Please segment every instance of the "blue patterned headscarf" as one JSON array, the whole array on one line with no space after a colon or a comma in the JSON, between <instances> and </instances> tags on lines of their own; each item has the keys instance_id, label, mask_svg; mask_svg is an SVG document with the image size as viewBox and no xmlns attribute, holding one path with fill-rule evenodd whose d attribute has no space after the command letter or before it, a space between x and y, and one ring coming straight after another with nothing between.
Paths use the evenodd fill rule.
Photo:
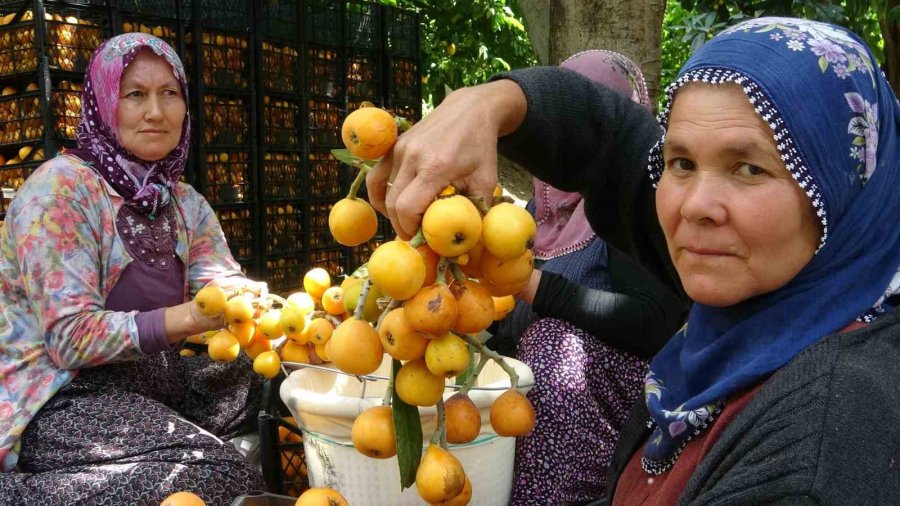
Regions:
<instances>
[{"instance_id":1,"label":"blue patterned headscarf","mask_svg":"<svg viewBox=\"0 0 900 506\"><path fill-rule=\"evenodd\" d=\"M815 342L855 321L878 312L885 297L898 291L900 255L900 105L867 47L857 36L837 26L806 20L769 17L744 22L724 31L702 47L683 67L676 81L667 90L669 106L660 113L660 121L666 126L673 96L688 82L738 83L759 115L769 124L785 165L808 196L824 228L819 248L812 260L784 288L723 308L694 304L684 328L676 334L652 361L644 389L654 431L644 449L644 470L655 475L670 468L686 444L712 422L728 397L758 384ZM652 150L650 160L651 179L657 183L663 169L662 140Z\"/></svg>"}]
</instances>

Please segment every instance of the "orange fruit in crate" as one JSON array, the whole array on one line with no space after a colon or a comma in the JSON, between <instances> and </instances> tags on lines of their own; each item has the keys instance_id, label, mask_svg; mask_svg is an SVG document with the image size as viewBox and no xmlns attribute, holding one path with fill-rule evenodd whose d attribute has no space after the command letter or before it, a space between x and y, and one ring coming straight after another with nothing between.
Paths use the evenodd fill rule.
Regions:
<instances>
[{"instance_id":1,"label":"orange fruit in crate","mask_svg":"<svg viewBox=\"0 0 900 506\"><path fill-rule=\"evenodd\" d=\"M394 117L388 112L382 109L374 107L365 107L356 110L349 114L343 122L341 134L343 143L352 154L364 160L373 160L381 157L389 151L397 140L398 130Z\"/></svg>"},{"instance_id":2,"label":"orange fruit in crate","mask_svg":"<svg viewBox=\"0 0 900 506\"><path fill-rule=\"evenodd\" d=\"M279 437L279 441L287 443L299 443L303 441L302 435L291 430L283 425L279 425L278 429ZM295 427L297 427L297 423L291 415L290 417L284 417L283 420Z\"/></svg>"},{"instance_id":3,"label":"orange fruit in crate","mask_svg":"<svg viewBox=\"0 0 900 506\"><path fill-rule=\"evenodd\" d=\"M352 247L366 242L373 238L377 232L378 224L377 216L371 205L365 200L355 197L342 199L335 203L329 213L328 222L329 229L335 240L342 245Z\"/></svg>"},{"instance_id":4,"label":"orange fruit in crate","mask_svg":"<svg viewBox=\"0 0 900 506\"><path fill-rule=\"evenodd\" d=\"M183 491L181 492L177 492L166 497L160 504L160 506L205 506L206 502L199 496L191 492Z\"/></svg>"},{"instance_id":5,"label":"orange fruit in crate","mask_svg":"<svg viewBox=\"0 0 900 506\"><path fill-rule=\"evenodd\" d=\"M481 239L482 231L482 220L481 215L476 206L467 197L460 195L455 195L450 197L440 198L431 203L424 213L422 220L422 230L427 244L439 255L447 257L456 257L467 252Z\"/></svg>"},{"instance_id":6,"label":"orange fruit in crate","mask_svg":"<svg viewBox=\"0 0 900 506\"><path fill-rule=\"evenodd\" d=\"M293 480L297 478L300 473L301 466L304 464L302 451L293 450L281 451L281 464L284 475L287 480Z\"/></svg>"},{"instance_id":7,"label":"orange fruit in crate","mask_svg":"<svg viewBox=\"0 0 900 506\"><path fill-rule=\"evenodd\" d=\"M303 493L298 499L294 506L348 506L347 500L336 490L328 488L310 488Z\"/></svg>"},{"instance_id":8,"label":"orange fruit in crate","mask_svg":"<svg viewBox=\"0 0 900 506\"><path fill-rule=\"evenodd\" d=\"M315 299L319 299L324 294L325 290L331 286L331 281L329 273L323 268L313 268L304 275L303 281L303 285L306 292Z\"/></svg>"}]
</instances>

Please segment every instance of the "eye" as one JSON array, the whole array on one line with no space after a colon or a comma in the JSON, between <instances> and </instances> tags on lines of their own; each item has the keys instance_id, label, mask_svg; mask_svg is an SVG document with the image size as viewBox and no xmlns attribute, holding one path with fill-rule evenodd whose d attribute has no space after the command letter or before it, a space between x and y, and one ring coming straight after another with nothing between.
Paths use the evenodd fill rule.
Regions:
<instances>
[{"instance_id":1,"label":"eye","mask_svg":"<svg viewBox=\"0 0 900 506\"><path fill-rule=\"evenodd\" d=\"M170 96L180 96L180 91L176 89L167 89L165 90L164 91L165 95Z\"/></svg>"},{"instance_id":2,"label":"eye","mask_svg":"<svg viewBox=\"0 0 900 506\"><path fill-rule=\"evenodd\" d=\"M144 96L144 92L137 90L126 93L125 97L132 98L139 98Z\"/></svg>"},{"instance_id":3,"label":"eye","mask_svg":"<svg viewBox=\"0 0 900 506\"><path fill-rule=\"evenodd\" d=\"M671 160L667 163L667 167L675 170L679 170L688 171L692 170L696 167L693 162L685 158L676 158Z\"/></svg>"},{"instance_id":4,"label":"eye","mask_svg":"<svg viewBox=\"0 0 900 506\"><path fill-rule=\"evenodd\" d=\"M737 168L737 172L739 175L749 177L762 175L767 174L765 170L757 166L747 163L743 163Z\"/></svg>"}]
</instances>

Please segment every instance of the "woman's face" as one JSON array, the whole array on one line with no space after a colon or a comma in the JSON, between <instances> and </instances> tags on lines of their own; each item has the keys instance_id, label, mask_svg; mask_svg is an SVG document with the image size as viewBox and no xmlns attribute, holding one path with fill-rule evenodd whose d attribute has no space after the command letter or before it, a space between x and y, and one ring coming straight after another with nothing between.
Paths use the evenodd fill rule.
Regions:
<instances>
[{"instance_id":1,"label":"woman's face","mask_svg":"<svg viewBox=\"0 0 900 506\"><path fill-rule=\"evenodd\" d=\"M679 91L671 109L670 121L663 150L665 169L659 182L656 199L658 216L667 241L669 252L688 295L697 302L713 306L730 306L754 296L773 291L787 284L812 259L821 235L821 227L810 202L786 168L775 145L771 129L755 112L738 85L718 86L688 85Z\"/></svg>"},{"instance_id":2,"label":"woman's face","mask_svg":"<svg viewBox=\"0 0 900 506\"><path fill-rule=\"evenodd\" d=\"M177 146L180 140L186 111L185 99L171 66L161 57L148 50L142 50L126 68L122 75L118 107L118 135L120 144L139 158L148 161L156 161L162 159Z\"/></svg>"}]
</instances>

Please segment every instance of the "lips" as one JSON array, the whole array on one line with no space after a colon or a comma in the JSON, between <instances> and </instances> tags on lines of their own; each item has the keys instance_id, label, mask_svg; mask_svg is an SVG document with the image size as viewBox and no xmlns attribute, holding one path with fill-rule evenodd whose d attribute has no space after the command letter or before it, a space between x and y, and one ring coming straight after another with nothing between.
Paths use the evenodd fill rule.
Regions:
<instances>
[{"instance_id":1,"label":"lips","mask_svg":"<svg viewBox=\"0 0 900 506\"><path fill-rule=\"evenodd\" d=\"M691 246L689 247L682 248L689 252L697 255L708 256L722 256L731 255L730 251L719 249L710 248L704 247L695 247Z\"/></svg>"}]
</instances>

